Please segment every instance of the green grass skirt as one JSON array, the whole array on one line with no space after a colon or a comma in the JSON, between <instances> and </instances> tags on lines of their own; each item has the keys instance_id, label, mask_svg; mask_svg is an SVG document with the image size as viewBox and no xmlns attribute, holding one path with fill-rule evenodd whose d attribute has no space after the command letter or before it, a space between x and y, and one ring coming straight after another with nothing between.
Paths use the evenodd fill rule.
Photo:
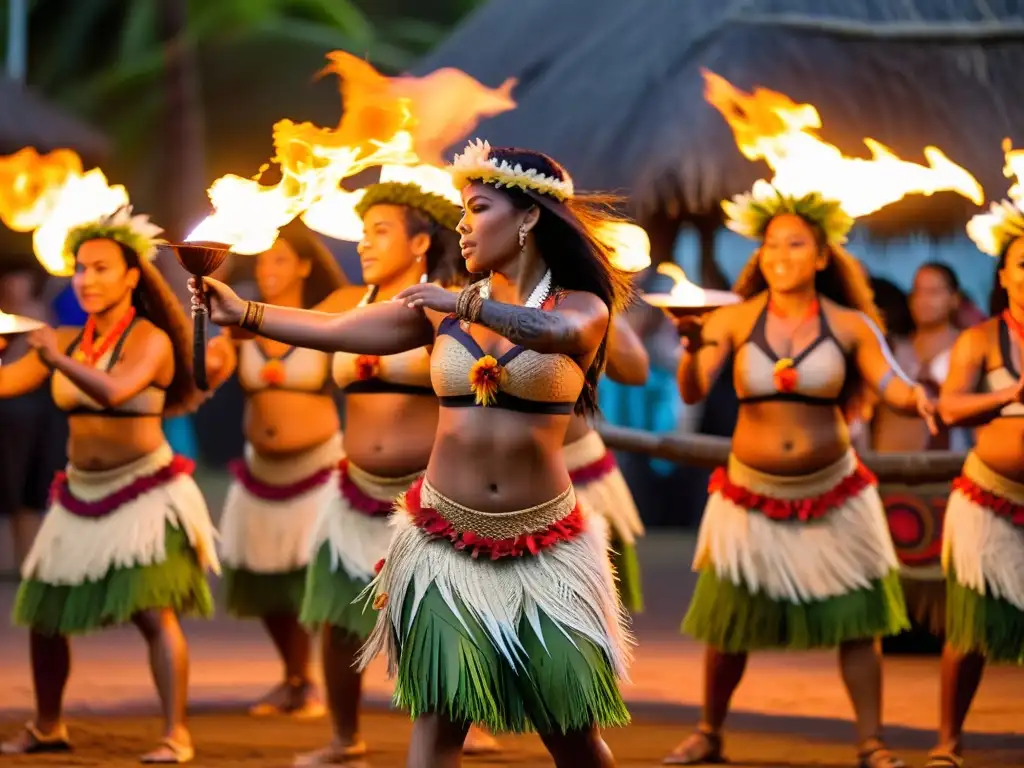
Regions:
<instances>
[{"instance_id":1,"label":"green grass skirt","mask_svg":"<svg viewBox=\"0 0 1024 768\"><path fill-rule=\"evenodd\" d=\"M409 630L400 644L398 670L394 697L396 705L409 710L412 717L438 712L456 722L474 722L495 733L537 731L543 733L561 733L593 726L606 727L628 725L630 718L608 659L596 645L577 633L566 633L544 614L540 613L541 640L524 617L518 629L521 659L515 665L502 655L459 600L459 614L466 620L467 630L433 585L427 591L410 626L414 596L411 588L403 606L402 625Z\"/></svg>"},{"instance_id":2,"label":"green grass skirt","mask_svg":"<svg viewBox=\"0 0 1024 768\"><path fill-rule=\"evenodd\" d=\"M133 615L141 611L160 608L173 608L178 614L210 617L213 613L213 599L204 573L184 532L168 524L166 528L166 558L163 562L150 565L119 568L113 567L100 579L73 586L49 584L33 578L23 580L18 590L13 611L13 621L17 624L48 635L65 635L82 634L129 621Z\"/></svg>"},{"instance_id":3,"label":"green grass skirt","mask_svg":"<svg viewBox=\"0 0 1024 768\"><path fill-rule=\"evenodd\" d=\"M331 571L331 551L328 543L324 543L319 549L316 556L307 569L304 595L300 617L302 623L315 629L327 623L363 640L368 637L376 622L377 612L367 605L365 612L363 601L353 602L370 582L354 579L340 565L336 571Z\"/></svg>"},{"instance_id":4,"label":"green grass skirt","mask_svg":"<svg viewBox=\"0 0 1024 768\"><path fill-rule=\"evenodd\" d=\"M815 602L791 603L773 600L763 593L751 593L746 587L718 577L712 568L701 571L690 606L682 625L682 631L722 651L734 653L767 649L794 649L833 648L846 641L897 634L910 628L898 573L895 569L885 577L874 582L871 588L856 590L847 594Z\"/></svg>"},{"instance_id":5,"label":"green grass skirt","mask_svg":"<svg viewBox=\"0 0 1024 768\"><path fill-rule=\"evenodd\" d=\"M957 651L982 653L991 662L1024 664L1024 612L1003 599L981 594L960 584L951 567L947 576L946 629L946 639Z\"/></svg>"},{"instance_id":6,"label":"green grass skirt","mask_svg":"<svg viewBox=\"0 0 1024 768\"><path fill-rule=\"evenodd\" d=\"M612 539L611 545L612 555L612 563L616 576L616 583L620 599L624 607L631 613L642 613L644 609L641 570L635 547L625 543L616 537Z\"/></svg>"},{"instance_id":7,"label":"green grass skirt","mask_svg":"<svg viewBox=\"0 0 1024 768\"><path fill-rule=\"evenodd\" d=\"M301 609L306 581L306 567L281 573L260 573L245 569L223 567L223 585L227 612L231 615L240 618L256 618L276 614L289 614L298 615Z\"/></svg>"}]
</instances>

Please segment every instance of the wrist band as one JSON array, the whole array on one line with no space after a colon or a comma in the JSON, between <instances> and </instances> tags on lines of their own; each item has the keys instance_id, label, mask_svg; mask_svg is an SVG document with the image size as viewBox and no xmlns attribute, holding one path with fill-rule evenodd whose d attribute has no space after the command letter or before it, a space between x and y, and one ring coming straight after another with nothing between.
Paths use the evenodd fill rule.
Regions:
<instances>
[{"instance_id":1,"label":"wrist band","mask_svg":"<svg viewBox=\"0 0 1024 768\"><path fill-rule=\"evenodd\" d=\"M257 302L247 301L245 311L239 324L240 328L251 331L258 331L262 325L264 312L264 304Z\"/></svg>"}]
</instances>

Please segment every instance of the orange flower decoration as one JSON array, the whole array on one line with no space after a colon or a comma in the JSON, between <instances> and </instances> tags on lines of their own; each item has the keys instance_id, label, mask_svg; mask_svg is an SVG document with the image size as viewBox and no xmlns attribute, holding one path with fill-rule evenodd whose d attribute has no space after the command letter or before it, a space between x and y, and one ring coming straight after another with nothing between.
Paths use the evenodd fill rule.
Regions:
<instances>
[{"instance_id":1,"label":"orange flower decoration","mask_svg":"<svg viewBox=\"0 0 1024 768\"><path fill-rule=\"evenodd\" d=\"M388 593L382 592L377 595L374 600L372 606L374 610L382 610L388 605L389 599Z\"/></svg>"},{"instance_id":2,"label":"orange flower decoration","mask_svg":"<svg viewBox=\"0 0 1024 768\"><path fill-rule=\"evenodd\" d=\"M789 358L784 358L777 361L774 366L773 373L773 380L776 390L781 393L790 393L795 391L798 381L798 373L793 360Z\"/></svg>"},{"instance_id":3,"label":"orange flower decoration","mask_svg":"<svg viewBox=\"0 0 1024 768\"><path fill-rule=\"evenodd\" d=\"M260 372L260 377L263 382L270 386L279 386L285 381L285 366L281 360L275 358L267 360Z\"/></svg>"},{"instance_id":4,"label":"orange flower decoration","mask_svg":"<svg viewBox=\"0 0 1024 768\"><path fill-rule=\"evenodd\" d=\"M487 406L493 405L497 400L498 392L505 379L505 371L495 358L490 355L485 355L474 364L469 373L470 386L475 396L476 405Z\"/></svg>"},{"instance_id":5,"label":"orange flower decoration","mask_svg":"<svg viewBox=\"0 0 1024 768\"><path fill-rule=\"evenodd\" d=\"M355 368L357 379L363 381L369 380L374 378L379 374L380 366L380 357L373 355L359 355L355 362Z\"/></svg>"}]
</instances>

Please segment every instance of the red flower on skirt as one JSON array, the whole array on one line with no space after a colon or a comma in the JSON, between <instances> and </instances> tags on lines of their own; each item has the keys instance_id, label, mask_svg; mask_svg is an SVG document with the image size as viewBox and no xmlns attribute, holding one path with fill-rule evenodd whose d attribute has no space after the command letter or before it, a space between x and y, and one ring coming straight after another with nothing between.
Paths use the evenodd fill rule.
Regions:
<instances>
[{"instance_id":1,"label":"red flower on skirt","mask_svg":"<svg viewBox=\"0 0 1024 768\"><path fill-rule=\"evenodd\" d=\"M343 458L338 464L340 492L354 510L371 517L388 516L394 508L394 501L383 501L370 496L362 490L351 480L348 470L348 458Z\"/></svg>"},{"instance_id":2,"label":"red flower on skirt","mask_svg":"<svg viewBox=\"0 0 1024 768\"><path fill-rule=\"evenodd\" d=\"M143 495L174 480L178 475L193 473L194 461L176 454L168 464L148 475L138 477L122 488L102 498L90 501L86 501L75 497L71 491L66 473L62 472L57 473L51 486L51 503L57 502L65 509L76 516L94 518L102 517L112 513Z\"/></svg>"},{"instance_id":3,"label":"red flower on skirt","mask_svg":"<svg viewBox=\"0 0 1024 768\"><path fill-rule=\"evenodd\" d=\"M962 475L953 480L953 489L959 491L971 501L980 506L991 510L994 514L1007 520L1017 527L1024 527L1024 506L984 489L968 477Z\"/></svg>"},{"instance_id":4,"label":"red flower on skirt","mask_svg":"<svg viewBox=\"0 0 1024 768\"><path fill-rule=\"evenodd\" d=\"M405 494L405 504L415 524L426 533L434 537L448 539L456 549L466 551L475 559L482 555L492 560L536 554L557 544L575 539L584 530L584 519L582 511L578 503L569 514L542 530L523 534L507 539L493 539L468 531L459 533L451 523L432 508L422 506L421 499L422 479L416 481Z\"/></svg>"},{"instance_id":5,"label":"red flower on skirt","mask_svg":"<svg viewBox=\"0 0 1024 768\"><path fill-rule=\"evenodd\" d=\"M725 468L719 467L712 474L708 489L709 493L718 493L742 509L758 512L773 520L807 522L821 519L829 512L861 493L866 487L876 485L878 480L859 460L853 472L824 494L800 499L780 499L756 493L732 482Z\"/></svg>"}]
</instances>

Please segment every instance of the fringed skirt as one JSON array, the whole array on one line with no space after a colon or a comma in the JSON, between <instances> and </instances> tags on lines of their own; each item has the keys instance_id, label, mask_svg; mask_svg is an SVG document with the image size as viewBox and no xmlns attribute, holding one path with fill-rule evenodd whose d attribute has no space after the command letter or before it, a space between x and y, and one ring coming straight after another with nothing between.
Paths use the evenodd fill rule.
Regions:
<instances>
[{"instance_id":1,"label":"fringed skirt","mask_svg":"<svg viewBox=\"0 0 1024 768\"><path fill-rule=\"evenodd\" d=\"M961 475L956 481L946 510L943 535L943 563L947 577L946 639L959 651L983 653L990 661L1024 663L1024 486L997 474L971 452L965 461Z\"/></svg>"},{"instance_id":2,"label":"fringed skirt","mask_svg":"<svg viewBox=\"0 0 1024 768\"><path fill-rule=\"evenodd\" d=\"M395 535L380 572L364 596L379 612L376 625L360 656L363 667L381 651L387 654L390 676L396 677L395 702L414 717L435 712L458 722L475 722L495 732L562 732L589 727L626 725L630 719L616 682L627 675L633 641L615 589L608 553L606 522L598 516L583 513L571 486L559 497L538 507L502 514L479 513L446 498L424 480L416 482L398 503L393 520Z\"/></svg>"},{"instance_id":3,"label":"fringed skirt","mask_svg":"<svg viewBox=\"0 0 1024 768\"><path fill-rule=\"evenodd\" d=\"M899 565L873 476L851 451L836 463L810 475L794 477L771 476L746 466L730 455L728 469L718 468L710 479L710 495L699 532L694 568L700 575L682 630L724 652L742 652L770 648L806 649L835 647L842 642L898 633L910 626L899 582Z\"/></svg>"},{"instance_id":4,"label":"fringed skirt","mask_svg":"<svg viewBox=\"0 0 1024 768\"><path fill-rule=\"evenodd\" d=\"M629 488L618 466L613 453L607 449L599 433L593 430L564 447L565 460L575 491L588 510L602 516L609 524L613 566L622 603L630 611L636 613L643 611L642 578L635 547L635 539L644 534L644 527Z\"/></svg>"},{"instance_id":5,"label":"fringed skirt","mask_svg":"<svg viewBox=\"0 0 1024 768\"><path fill-rule=\"evenodd\" d=\"M331 484L330 493L319 514L312 539L312 560L307 572L306 588L301 615L302 622L313 629L326 623L362 639L368 636L376 622L376 614L355 600L370 582L387 552L392 533L388 521L396 500L422 473L395 478L376 477L343 458L338 467L337 481Z\"/></svg>"},{"instance_id":6,"label":"fringed skirt","mask_svg":"<svg viewBox=\"0 0 1024 768\"><path fill-rule=\"evenodd\" d=\"M236 478L229 489L220 523L221 548L226 602L229 613L241 617L259 617L277 613L298 614L301 608L310 553L309 546L319 511L328 500L337 465L343 453L340 433L327 441L298 455L284 459L269 458L258 454L247 444L244 460L233 462L230 468Z\"/></svg>"},{"instance_id":7,"label":"fringed skirt","mask_svg":"<svg viewBox=\"0 0 1024 768\"><path fill-rule=\"evenodd\" d=\"M192 461L175 455L167 444L132 463L111 470L87 471L70 466L55 479L50 508L22 568L23 579L14 606L14 622L46 634L76 634L126 622L139 611L171 607L175 612L211 616L214 607L203 569L220 571L215 548L215 533L204 498L191 476Z\"/></svg>"}]
</instances>

